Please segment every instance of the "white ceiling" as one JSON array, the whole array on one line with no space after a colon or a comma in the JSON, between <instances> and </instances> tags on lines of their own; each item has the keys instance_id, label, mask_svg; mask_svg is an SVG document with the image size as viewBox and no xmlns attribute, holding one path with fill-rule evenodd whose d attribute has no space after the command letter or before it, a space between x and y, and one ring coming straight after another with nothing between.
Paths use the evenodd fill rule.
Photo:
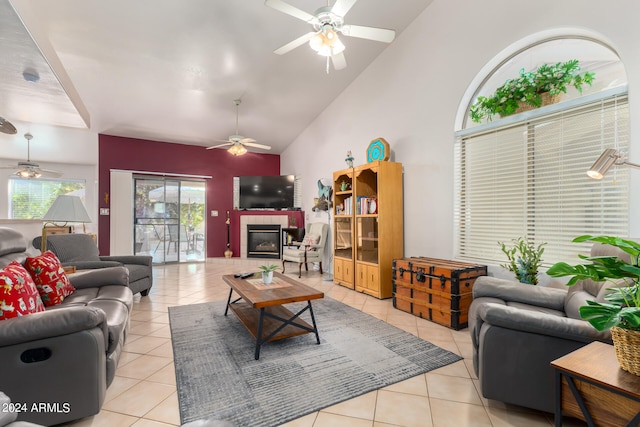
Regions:
<instances>
[{"instance_id":1,"label":"white ceiling","mask_svg":"<svg viewBox=\"0 0 640 427\"><path fill-rule=\"evenodd\" d=\"M206 146L235 133L235 98L241 98L238 133L274 147L272 153L280 153L386 48L386 44L342 36L348 65L345 70L325 72L325 59L304 45L283 56L272 54L273 50L309 31L311 25L265 6L263 0L55 0L10 0L54 72L30 54L28 43L18 37L20 32L7 0L0 0L0 42L5 53L0 73L0 89L0 117L34 123L82 127L84 107L90 115L90 129L97 133ZM398 36L433 0L359 0L345 17L345 23L394 29ZM322 0L285 0L290 4L311 13L326 3ZM40 75L40 82L25 84L22 74L25 69L35 70ZM55 88L55 76L65 90ZM74 107L77 114L70 118L68 109ZM19 96L27 85L28 96Z\"/></svg>"}]
</instances>

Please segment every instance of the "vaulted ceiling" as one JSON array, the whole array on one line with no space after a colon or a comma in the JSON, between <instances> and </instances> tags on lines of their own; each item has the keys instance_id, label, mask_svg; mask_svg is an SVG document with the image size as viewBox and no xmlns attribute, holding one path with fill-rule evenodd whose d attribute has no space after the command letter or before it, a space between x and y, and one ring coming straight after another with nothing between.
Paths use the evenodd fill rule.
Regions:
<instances>
[{"instance_id":1,"label":"vaulted ceiling","mask_svg":"<svg viewBox=\"0 0 640 427\"><path fill-rule=\"evenodd\" d=\"M318 55L306 44L283 56L275 55L273 50L310 31L309 24L265 6L263 0L135 0L55 0L0 0L0 45L4 54L0 72L0 117L34 123L89 128L98 133L206 146L216 144L215 140L226 139L236 131L236 109L233 99L243 99L239 109L239 133L273 147L272 152L279 153L345 89L387 46L383 43L342 36L348 68L327 73L325 58ZM345 17L345 23L394 29L398 36L433 0L359 0ZM323 0L286 0L290 4L311 13L325 4ZM30 75L38 75L38 82L29 82Z\"/></svg>"}]
</instances>

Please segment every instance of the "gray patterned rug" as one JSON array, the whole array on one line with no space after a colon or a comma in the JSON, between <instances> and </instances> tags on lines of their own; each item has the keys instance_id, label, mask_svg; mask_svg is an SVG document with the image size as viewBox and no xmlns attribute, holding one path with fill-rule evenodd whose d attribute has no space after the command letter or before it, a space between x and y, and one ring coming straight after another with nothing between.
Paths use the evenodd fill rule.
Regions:
<instances>
[{"instance_id":1,"label":"gray patterned rug","mask_svg":"<svg viewBox=\"0 0 640 427\"><path fill-rule=\"evenodd\" d=\"M326 298L312 302L322 344L316 344L315 334L308 334L266 344L262 347L259 361L254 359L255 341L231 311L224 317L225 302L218 302L170 307L169 312L181 421L185 423L204 418L228 420L239 426L263 427L276 426L307 414L460 360L459 356L337 301ZM308 320L308 312L301 316Z\"/></svg>"}]
</instances>

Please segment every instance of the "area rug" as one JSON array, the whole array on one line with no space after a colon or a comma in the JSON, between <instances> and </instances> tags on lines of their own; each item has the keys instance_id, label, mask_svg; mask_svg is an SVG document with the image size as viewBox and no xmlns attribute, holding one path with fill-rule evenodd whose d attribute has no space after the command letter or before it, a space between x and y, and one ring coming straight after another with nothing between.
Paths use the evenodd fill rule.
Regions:
<instances>
[{"instance_id":1,"label":"area rug","mask_svg":"<svg viewBox=\"0 0 640 427\"><path fill-rule=\"evenodd\" d=\"M369 315L329 298L313 301L313 309L318 327L321 344L317 345L314 333L268 343L262 346L259 360L254 359L255 342L250 334L231 311L224 317L225 302L217 302L171 307L169 311L181 422L185 423L204 418L210 418L231 421L238 426L265 427L276 426L321 409L460 360L458 356Z\"/></svg>"}]
</instances>

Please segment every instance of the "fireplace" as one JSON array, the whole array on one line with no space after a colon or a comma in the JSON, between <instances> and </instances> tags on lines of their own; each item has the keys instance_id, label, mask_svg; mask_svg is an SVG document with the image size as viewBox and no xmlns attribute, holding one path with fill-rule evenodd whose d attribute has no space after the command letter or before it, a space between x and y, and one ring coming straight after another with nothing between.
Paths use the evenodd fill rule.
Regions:
<instances>
[{"instance_id":1,"label":"fireplace","mask_svg":"<svg viewBox=\"0 0 640 427\"><path fill-rule=\"evenodd\" d=\"M281 226L277 224L247 224L247 258L264 258L281 259Z\"/></svg>"}]
</instances>

